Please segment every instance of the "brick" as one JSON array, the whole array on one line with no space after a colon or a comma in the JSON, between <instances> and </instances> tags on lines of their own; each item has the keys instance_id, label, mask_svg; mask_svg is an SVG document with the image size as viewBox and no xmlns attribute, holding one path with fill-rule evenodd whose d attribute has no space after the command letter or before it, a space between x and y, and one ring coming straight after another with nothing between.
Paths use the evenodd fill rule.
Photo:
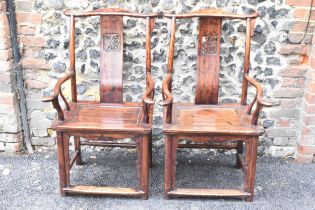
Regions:
<instances>
[{"instance_id":1,"label":"brick","mask_svg":"<svg viewBox=\"0 0 315 210\"><path fill-rule=\"evenodd\" d=\"M293 99L282 99L281 98L280 103L281 108L293 108L297 107L297 100Z\"/></svg>"},{"instance_id":2,"label":"brick","mask_svg":"<svg viewBox=\"0 0 315 210\"><path fill-rule=\"evenodd\" d=\"M304 98L306 99L304 100L310 104L315 104L315 94L311 93L308 91L306 91Z\"/></svg>"},{"instance_id":3,"label":"brick","mask_svg":"<svg viewBox=\"0 0 315 210\"><path fill-rule=\"evenodd\" d=\"M306 125L308 126L312 126L315 125L315 114L308 114L310 113L306 114L306 113L302 111L301 117L301 121Z\"/></svg>"},{"instance_id":4,"label":"brick","mask_svg":"<svg viewBox=\"0 0 315 210\"><path fill-rule=\"evenodd\" d=\"M307 114L315 114L315 104L310 104L306 102L304 102L303 105L303 111Z\"/></svg>"},{"instance_id":5,"label":"brick","mask_svg":"<svg viewBox=\"0 0 315 210\"><path fill-rule=\"evenodd\" d=\"M12 49L10 48L11 49L0 50L0 60L8 61L8 60L12 59L12 55L13 57L12 53Z\"/></svg>"},{"instance_id":6,"label":"brick","mask_svg":"<svg viewBox=\"0 0 315 210\"><path fill-rule=\"evenodd\" d=\"M6 146L6 151L9 152L18 152L22 150L23 146L22 142L18 142L20 143L6 143L5 148Z\"/></svg>"},{"instance_id":7,"label":"brick","mask_svg":"<svg viewBox=\"0 0 315 210\"><path fill-rule=\"evenodd\" d=\"M12 60L6 61L1 61L0 59L0 63L1 69L0 67L0 72L8 72L12 70L13 68L13 64Z\"/></svg>"},{"instance_id":8,"label":"brick","mask_svg":"<svg viewBox=\"0 0 315 210\"><path fill-rule=\"evenodd\" d=\"M0 1L0 12L6 12L6 1Z\"/></svg>"},{"instance_id":9,"label":"brick","mask_svg":"<svg viewBox=\"0 0 315 210\"><path fill-rule=\"evenodd\" d=\"M23 43L24 46L35 47L44 47L46 45L46 41L44 37L40 37L28 36L20 36L20 42Z\"/></svg>"},{"instance_id":10,"label":"brick","mask_svg":"<svg viewBox=\"0 0 315 210\"><path fill-rule=\"evenodd\" d=\"M21 134L19 133L15 134L5 133L0 133L0 137L1 141L6 142L21 142L22 140Z\"/></svg>"},{"instance_id":11,"label":"brick","mask_svg":"<svg viewBox=\"0 0 315 210\"><path fill-rule=\"evenodd\" d=\"M291 28L290 29L291 32L303 32L307 29L308 34L309 33L312 33L314 30L314 26L311 24L310 23L307 28L307 24L307 20L303 21L297 21L293 23Z\"/></svg>"},{"instance_id":12,"label":"brick","mask_svg":"<svg viewBox=\"0 0 315 210\"><path fill-rule=\"evenodd\" d=\"M42 22L42 18L41 14L37 13L20 12L17 12L16 14L17 24L31 24L29 23L36 25L40 24Z\"/></svg>"},{"instance_id":13,"label":"brick","mask_svg":"<svg viewBox=\"0 0 315 210\"><path fill-rule=\"evenodd\" d=\"M285 118L280 118L276 120L276 126L279 127L290 127L291 125L291 119Z\"/></svg>"},{"instance_id":14,"label":"brick","mask_svg":"<svg viewBox=\"0 0 315 210\"><path fill-rule=\"evenodd\" d=\"M282 87L294 87L296 83L297 79L295 78L288 77L284 77L282 83Z\"/></svg>"},{"instance_id":15,"label":"brick","mask_svg":"<svg viewBox=\"0 0 315 210\"><path fill-rule=\"evenodd\" d=\"M306 79L305 77L301 77L297 79L296 82L295 86L299 88L301 88L305 87L305 83Z\"/></svg>"},{"instance_id":16,"label":"brick","mask_svg":"<svg viewBox=\"0 0 315 210\"><path fill-rule=\"evenodd\" d=\"M312 56L310 56L310 67L314 69L315 69L315 58L312 54Z\"/></svg>"},{"instance_id":17,"label":"brick","mask_svg":"<svg viewBox=\"0 0 315 210\"><path fill-rule=\"evenodd\" d=\"M295 137L296 135L296 129L290 128L269 128L265 130L267 131L266 132L267 136L272 137Z\"/></svg>"},{"instance_id":18,"label":"brick","mask_svg":"<svg viewBox=\"0 0 315 210\"><path fill-rule=\"evenodd\" d=\"M310 6L310 1L308 0L286 0L286 4L291 6L295 6L308 7ZM315 6L315 2L313 2L313 6Z\"/></svg>"},{"instance_id":19,"label":"brick","mask_svg":"<svg viewBox=\"0 0 315 210\"><path fill-rule=\"evenodd\" d=\"M297 163L305 164L310 163L312 163L313 159L313 155L311 154L303 154L298 152L296 157L295 160Z\"/></svg>"},{"instance_id":20,"label":"brick","mask_svg":"<svg viewBox=\"0 0 315 210\"><path fill-rule=\"evenodd\" d=\"M7 73L2 73L1 71L0 76L0 83L10 83L11 81L11 77L10 73L6 72Z\"/></svg>"},{"instance_id":21,"label":"brick","mask_svg":"<svg viewBox=\"0 0 315 210\"><path fill-rule=\"evenodd\" d=\"M276 98L295 98L302 97L303 95L303 90L302 90L298 88L279 88L273 91L273 96Z\"/></svg>"},{"instance_id":22,"label":"brick","mask_svg":"<svg viewBox=\"0 0 315 210\"><path fill-rule=\"evenodd\" d=\"M307 68L303 67L290 67L280 70L279 75L285 77L297 77L304 76L306 74L307 70Z\"/></svg>"},{"instance_id":23,"label":"brick","mask_svg":"<svg viewBox=\"0 0 315 210\"><path fill-rule=\"evenodd\" d=\"M0 49L2 50L7 49L11 47L10 34L9 27L3 27L5 28L0 28L1 31L0 36Z\"/></svg>"},{"instance_id":24,"label":"brick","mask_svg":"<svg viewBox=\"0 0 315 210\"><path fill-rule=\"evenodd\" d=\"M294 16L299 19L306 19L306 21L309 17L309 10L307 9L295 9ZM313 10L311 11L310 20L315 20L315 11Z\"/></svg>"},{"instance_id":25,"label":"brick","mask_svg":"<svg viewBox=\"0 0 315 210\"><path fill-rule=\"evenodd\" d=\"M305 89L310 92L315 92L315 81L311 81L309 79L306 83Z\"/></svg>"},{"instance_id":26,"label":"brick","mask_svg":"<svg viewBox=\"0 0 315 210\"><path fill-rule=\"evenodd\" d=\"M289 42L292 44L299 44L301 43L308 44L312 43L313 33L307 33L303 39L304 33L298 32L291 32L290 30L288 37Z\"/></svg>"},{"instance_id":27,"label":"brick","mask_svg":"<svg viewBox=\"0 0 315 210\"><path fill-rule=\"evenodd\" d=\"M28 11L32 10L32 6L33 6L31 1L17 1L16 4L16 11Z\"/></svg>"},{"instance_id":28,"label":"brick","mask_svg":"<svg viewBox=\"0 0 315 210\"><path fill-rule=\"evenodd\" d=\"M287 55L300 54L307 54L309 52L310 48L308 45L294 44L286 44L282 45L279 49L279 53L283 55Z\"/></svg>"},{"instance_id":29,"label":"brick","mask_svg":"<svg viewBox=\"0 0 315 210\"><path fill-rule=\"evenodd\" d=\"M1 14L0 15L0 27L9 26L8 18L7 17L5 13Z\"/></svg>"},{"instance_id":30,"label":"brick","mask_svg":"<svg viewBox=\"0 0 315 210\"><path fill-rule=\"evenodd\" d=\"M315 143L314 140L314 135L315 133L314 128L313 128L310 126L303 123L301 127L301 135L300 135L301 137L299 141L300 144L310 145Z\"/></svg>"},{"instance_id":31,"label":"brick","mask_svg":"<svg viewBox=\"0 0 315 210\"><path fill-rule=\"evenodd\" d=\"M1 93L0 98L0 104L12 105L15 104L15 96L12 94L5 94Z\"/></svg>"},{"instance_id":32,"label":"brick","mask_svg":"<svg viewBox=\"0 0 315 210\"><path fill-rule=\"evenodd\" d=\"M36 30L34 26L26 25L20 25L18 28L18 34L25 35L34 35Z\"/></svg>"},{"instance_id":33,"label":"brick","mask_svg":"<svg viewBox=\"0 0 315 210\"><path fill-rule=\"evenodd\" d=\"M49 69L50 66L48 64L45 59L28 58L23 58L21 61L21 63L23 67L23 68L30 69Z\"/></svg>"},{"instance_id":34,"label":"brick","mask_svg":"<svg viewBox=\"0 0 315 210\"><path fill-rule=\"evenodd\" d=\"M307 29L307 33L312 33L314 30L314 26L313 24L309 24L307 28L307 20L299 20L297 21L296 21L291 25L292 29L291 27L290 31L297 32L303 32L303 34L306 29Z\"/></svg>"},{"instance_id":35,"label":"brick","mask_svg":"<svg viewBox=\"0 0 315 210\"><path fill-rule=\"evenodd\" d=\"M315 145L308 145L298 144L297 147L298 152L302 154L315 154Z\"/></svg>"},{"instance_id":36,"label":"brick","mask_svg":"<svg viewBox=\"0 0 315 210\"><path fill-rule=\"evenodd\" d=\"M292 118L298 118L299 116L300 110L296 108L283 108L279 109L276 109L271 111L270 113L270 117L277 118L281 117Z\"/></svg>"},{"instance_id":37,"label":"brick","mask_svg":"<svg viewBox=\"0 0 315 210\"><path fill-rule=\"evenodd\" d=\"M10 114L15 112L15 110L14 106L5 104L0 104L0 114Z\"/></svg>"},{"instance_id":38,"label":"brick","mask_svg":"<svg viewBox=\"0 0 315 210\"><path fill-rule=\"evenodd\" d=\"M48 84L42 81L34 80L26 80L26 83L29 88L39 89L43 89L47 87L48 85Z\"/></svg>"}]
</instances>

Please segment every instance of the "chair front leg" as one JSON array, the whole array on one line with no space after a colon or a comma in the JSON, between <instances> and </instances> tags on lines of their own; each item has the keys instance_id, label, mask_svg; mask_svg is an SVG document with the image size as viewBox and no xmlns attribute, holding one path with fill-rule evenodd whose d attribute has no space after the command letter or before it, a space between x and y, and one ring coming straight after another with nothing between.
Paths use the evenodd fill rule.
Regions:
<instances>
[{"instance_id":1,"label":"chair front leg","mask_svg":"<svg viewBox=\"0 0 315 210\"><path fill-rule=\"evenodd\" d=\"M165 139L165 158L164 177L164 197L165 199L169 199L168 191L169 192L175 189L176 166L176 157L177 147L177 143L176 139L171 136L166 136Z\"/></svg>"},{"instance_id":2,"label":"chair front leg","mask_svg":"<svg viewBox=\"0 0 315 210\"><path fill-rule=\"evenodd\" d=\"M149 135L145 135L141 138L138 138L138 162L138 172L139 178L140 190L145 193L142 195L142 199L147 200L149 195L148 193L149 181L149 166L150 158L149 153L150 145L149 147L150 139Z\"/></svg>"},{"instance_id":3,"label":"chair front leg","mask_svg":"<svg viewBox=\"0 0 315 210\"><path fill-rule=\"evenodd\" d=\"M256 170L257 148L258 150L258 137L254 137L248 141L246 141L246 167L244 185L244 191L250 193L250 196L245 199L247 202L251 202L253 201L254 193L254 186Z\"/></svg>"},{"instance_id":4,"label":"chair front leg","mask_svg":"<svg viewBox=\"0 0 315 210\"><path fill-rule=\"evenodd\" d=\"M57 132L57 153L58 157L59 173L60 191L61 196L65 196L66 194L64 190L64 189L66 186L66 178L65 161L64 154L63 137L63 133L59 132Z\"/></svg>"},{"instance_id":5,"label":"chair front leg","mask_svg":"<svg viewBox=\"0 0 315 210\"><path fill-rule=\"evenodd\" d=\"M153 162L152 155L152 130L149 135L149 167L152 168L153 164L153 163L152 160Z\"/></svg>"},{"instance_id":6,"label":"chair front leg","mask_svg":"<svg viewBox=\"0 0 315 210\"><path fill-rule=\"evenodd\" d=\"M64 134L63 141L63 148L64 156L65 170L66 174L65 172L66 177L65 184L66 182L66 187L69 187L70 185L70 168L71 170L70 164L69 147L69 142L70 138L69 136Z\"/></svg>"}]
</instances>

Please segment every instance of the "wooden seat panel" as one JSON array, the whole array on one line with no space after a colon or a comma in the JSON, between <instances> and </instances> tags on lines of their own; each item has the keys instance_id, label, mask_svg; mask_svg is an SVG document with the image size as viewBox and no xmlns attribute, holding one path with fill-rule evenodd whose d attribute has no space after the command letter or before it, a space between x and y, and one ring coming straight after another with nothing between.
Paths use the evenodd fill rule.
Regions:
<instances>
[{"instance_id":1,"label":"wooden seat panel","mask_svg":"<svg viewBox=\"0 0 315 210\"><path fill-rule=\"evenodd\" d=\"M262 135L262 129L256 126L252 126L250 119L246 113L246 107L238 104L207 105L182 104L176 104L176 102L173 106L173 124L164 124L164 132L167 133L179 134L186 133L190 133L194 134L198 133L203 134L225 134L244 135Z\"/></svg>"},{"instance_id":2,"label":"wooden seat panel","mask_svg":"<svg viewBox=\"0 0 315 210\"><path fill-rule=\"evenodd\" d=\"M77 130L82 131L94 130L95 131L122 131L136 133L146 133L150 132L150 128L142 123L142 103L136 103L138 102L122 104L98 103L79 102L71 104L71 112L67 113L63 122L56 122L54 129L61 131Z\"/></svg>"}]
</instances>

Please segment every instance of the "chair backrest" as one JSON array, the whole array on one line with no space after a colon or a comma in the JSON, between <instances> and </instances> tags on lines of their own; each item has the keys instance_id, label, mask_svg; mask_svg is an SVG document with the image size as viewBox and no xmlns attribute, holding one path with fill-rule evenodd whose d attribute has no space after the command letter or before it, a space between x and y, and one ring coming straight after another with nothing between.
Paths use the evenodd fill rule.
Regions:
<instances>
[{"instance_id":1,"label":"chair backrest","mask_svg":"<svg viewBox=\"0 0 315 210\"><path fill-rule=\"evenodd\" d=\"M91 11L81 12L70 12L66 11L64 15L70 16L71 21L70 28L70 40L69 44L70 52L70 71L75 71L75 18L79 17L100 16L100 94L100 102L105 103L123 103L123 80L122 76L123 66L123 17L125 16L137 18L146 18L146 62L146 73L151 73L151 33L153 29L154 18L158 15L156 14L139 14L116 8L104 8ZM76 79L75 74L72 79L72 101L77 102Z\"/></svg>"},{"instance_id":2,"label":"chair backrest","mask_svg":"<svg viewBox=\"0 0 315 210\"><path fill-rule=\"evenodd\" d=\"M221 30L222 21L224 18L235 19L246 19L246 42L244 64L244 73L248 74L249 66L250 43L251 33L251 19L258 17L256 13L249 15L242 15L221 11L223 10L211 9L204 9L192 13L179 15L167 14L166 17L172 18L172 23L171 38L169 56L169 61L172 60L169 64L169 73L173 73L173 51L171 50L174 46L176 29L176 19L191 18L199 18L198 50L197 55L196 90L195 97L195 104L218 104L219 80L220 58ZM242 104L246 103L248 81L243 80L242 97Z\"/></svg>"}]
</instances>

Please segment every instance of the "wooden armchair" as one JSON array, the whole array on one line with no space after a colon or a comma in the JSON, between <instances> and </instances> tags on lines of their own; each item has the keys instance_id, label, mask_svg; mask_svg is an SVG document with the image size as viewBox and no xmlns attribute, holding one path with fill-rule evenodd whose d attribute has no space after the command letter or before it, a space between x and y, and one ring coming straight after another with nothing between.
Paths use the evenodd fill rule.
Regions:
<instances>
[{"instance_id":1,"label":"wooden armchair","mask_svg":"<svg viewBox=\"0 0 315 210\"><path fill-rule=\"evenodd\" d=\"M252 201L254 193L254 184L256 165L256 157L258 141L258 137L264 132L257 124L258 117L260 112L264 106L271 106L271 104L263 99L263 90L259 83L249 76L250 47L251 35L251 21L257 17L257 13L249 15L242 15L224 12L220 10L207 9L181 15L165 14L164 16L171 19L171 33L168 60L168 75L164 80L162 86L163 101L160 103L164 108L165 159L164 184L165 198L180 196L227 197L233 197L244 198L248 201ZM177 148L206 148L237 149L236 164L238 168L242 168L244 172L244 189L175 189L176 161L176 154ZM220 57L221 25L223 18L238 19L242 19L246 21L246 37L244 67L243 71L244 75L242 86L241 104L218 104L219 74ZM181 19L184 18L199 18L199 24L196 89L195 104L185 103L173 103L172 90L172 82L174 50L176 27L176 19ZM253 85L256 89L256 95L249 105L247 102L247 94L248 84ZM187 144L179 143L180 140L188 140L196 142ZM245 159L242 157L243 149L243 143L245 143L246 149Z\"/></svg>"},{"instance_id":2,"label":"wooden armchair","mask_svg":"<svg viewBox=\"0 0 315 210\"><path fill-rule=\"evenodd\" d=\"M151 35L154 25L154 18L158 15L154 14L138 14L119 9L97 9L97 10L86 12L72 12L66 11L65 15L70 17L70 69L68 73L58 81L51 96L43 98L42 101L47 102L52 102L53 106L57 111L59 117L54 121L52 128L57 132L57 139L60 185L60 191L62 196L69 194L86 194L127 196L140 197L144 199L148 199L148 189L149 169L152 159L152 140L151 136L154 89L154 82L151 76ZM137 148L138 152L138 167L139 187L135 188L120 188L73 185L70 184L70 170L74 163L81 165L81 145L132 147ZM100 102L77 101L77 93L75 63L75 19L89 16L100 16L100 31L101 35L100 58ZM146 18L146 88L142 102L123 102L122 80L123 60L123 16L138 18ZM72 98L71 103L67 101L62 92L61 86L66 80L71 80L71 92ZM75 152L73 158L69 159L69 138L74 136ZM117 143L117 139L131 138L136 140L136 143ZM62 109L59 103L59 96L64 101L65 109ZM81 137L90 141L80 141Z\"/></svg>"}]
</instances>

